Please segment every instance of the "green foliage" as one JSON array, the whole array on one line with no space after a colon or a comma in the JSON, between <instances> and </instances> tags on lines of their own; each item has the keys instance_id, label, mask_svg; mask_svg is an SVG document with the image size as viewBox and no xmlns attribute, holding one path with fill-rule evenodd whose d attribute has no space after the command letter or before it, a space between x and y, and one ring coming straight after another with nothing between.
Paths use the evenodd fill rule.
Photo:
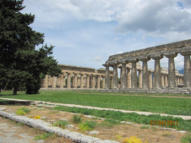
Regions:
<instances>
[{"instance_id":1,"label":"green foliage","mask_svg":"<svg viewBox=\"0 0 191 143\"><path fill-rule=\"evenodd\" d=\"M120 124L120 122L116 120L111 119L107 119L105 120L98 125L102 127L106 127L110 128L114 126L115 125Z\"/></svg>"},{"instance_id":2,"label":"green foliage","mask_svg":"<svg viewBox=\"0 0 191 143\"><path fill-rule=\"evenodd\" d=\"M73 123L76 123L77 124L82 122L82 120L81 116L77 115L74 115L72 119Z\"/></svg>"},{"instance_id":3,"label":"green foliage","mask_svg":"<svg viewBox=\"0 0 191 143\"><path fill-rule=\"evenodd\" d=\"M94 121L86 121L79 124L79 129L82 131L89 131L94 129L95 128L97 123Z\"/></svg>"},{"instance_id":4,"label":"green foliage","mask_svg":"<svg viewBox=\"0 0 191 143\"><path fill-rule=\"evenodd\" d=\"M0 89L14 89L12 94L16 94L19 89L26 89L26 94L36 94L40 88L41 82L43 75L48 74L57 76L61 71L57 64L56 60L54 60L52 56L52 52L53 46L42 45L44 41L44 34L34 31L29 25L34 22L34 15L21 13L21 11L24 7L22 6L23 0L1 0L0 3L0 52ZM37 50L35 47L40 45L41 47Z\"/></svg>"},{"instance_id":5,"label":"green foliage","mask_svg":"<svg viewBox=\"0 0 191 143\"><path fill-rule=\"evenodd\" d=\"M122 95L118 93L112 94L108 93L88 92L82 91L84 92L74 91L52 91L48 90L50 91L41 91L40 96L36 96L34 95L28 96L24 94L21 91L21 95L17 96L5 96L8 98L26 99L29 100L37 100L53 102L70 104L85 105L89 106L102 107L120 109L139 111L146 111L158 113L164 113L178 115L191 115L191 98L177 98L173 97L169 98L163 97L156 97L146 96L143 94L139 94L139 96L134 96L130 93ZM154 96L159 95L157 94L153 94ZM87 111L87 115L88 113L90 111Z\"/></svg>"},{"instance_id":6,"label":"green foliage","mask_svg":"<svg viewBox=\"0 0 191 143\"><path fill-rule=\"evenodd\" d=\"M68 122L67 121L60 120L56 121L54 124L53 122L53 126L62 127L60 128L65 128L66 126L67 124L68 126Z\"/></svg>"},{"instance_id":7,"label":"green foliage","mask_svg":"<svg viewBox=\"0 0 191 143\"><path fill-rule=\"evenodd\" d=\"M188 134L184 136L181 138L181 143L191 143L191 134Z\"/></svg>"},{"instance_id":8,"label":"green foliage","mask_svg":"<svg viewBox=\"0 0 191 143\"><path fill-rule=\"evenodd\" d=\"M30 112L30 109L26 108L27 107L23 107L16 110L16 112L17 115L25 115Z\"/></svg>"},{"instance_id":9,"label":"green foliage","mask_svg":"<svg viewBox=\"0 0 191 143\"><path fill-rule=\"evenodd\" d=\"M38 135L33 138L36 140L44 140L52 136L54 136L54 134L52 133L44 133L39 135Z\"/></svg>"},{"instance_id":10,"label":"green foliage","mask_svg":"<svg viewBox=\"0 0 191 143\"><path fill-rule=\"evenodd\" d=\"M54 108L55 110L64 111L75 113L86 114L91 115L108 119L113 120L124 121L128 121L137 123L150 125L150 121L152 120L159 121L170 121L170 120L174 121L178 121L178 126L168 126L166 127L173 128L174 128L182 130L191 131L191 120L184 120L180 118L176 118L168 116L167 117L158 115L148 115L150 116L135 114L137 113L125 113L114 111L104 111L89 109L85 109L81 108L69 107L59 106Z\"/></svg>"}]
</instances>

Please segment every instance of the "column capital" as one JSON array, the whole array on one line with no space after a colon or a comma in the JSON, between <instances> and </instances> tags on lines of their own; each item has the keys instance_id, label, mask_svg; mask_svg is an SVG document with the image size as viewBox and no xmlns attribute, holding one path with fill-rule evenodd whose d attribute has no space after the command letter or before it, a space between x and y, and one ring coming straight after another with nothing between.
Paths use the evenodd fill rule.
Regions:
<instances>
[{"instance_id":1,"label":"column capital","mask_svg":"<svg viewBox=\"0 0 191 143\"><path fill-rule=\"evenodd\" d=\"M151 59L149 58L151 57L142 57L142 56L138 58L140 61L146 62Z\"/></svg>"},{"instance_id":2,"label":"column capital","mask_svg":"<svg viewBox=\"0 0 191 143\"><path fill-rule=\"evenodd\" d=\"M191 51L185 51L183 52L179 53L183 56L191 56Z\"/></svg>"},{"instance_id":3,"label":"column capital","mask_svg":"<svg viewBox=\"0 0 191 143\"><path fill-rule=\"evenodd\" d=\"M173 58L177 56L177 53L173 52L169 53L165 53L164 56L166 56L168 58Z\"/></svg>"},{"instance_id":4,"label":"column capital","mask_svg":"<svg viewBox=\"0 0 191 143\"><path fill-rule=\"evenodd\" d=\"M154 54L149 56L151 57L151 58L155 60L160 60L163 56L159 54Z\"/></svg>"}]
</instances>

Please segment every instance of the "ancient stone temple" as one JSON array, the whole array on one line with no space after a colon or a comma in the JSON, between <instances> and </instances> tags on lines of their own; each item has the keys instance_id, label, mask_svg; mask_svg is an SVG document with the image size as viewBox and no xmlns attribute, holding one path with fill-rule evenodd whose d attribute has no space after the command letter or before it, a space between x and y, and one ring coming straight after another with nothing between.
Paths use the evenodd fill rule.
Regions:
<instances>
[{"instance_id":1,"label":"ancient stone temple","mask_svg":"<svg viewBox=\"0 0 191 143\"><path fill-rule=\"evenodd\" d=\"M191 53L191 40L182 41L163 45L157 46L125 53L110 56L108 60L106 61L104 65L106 68L106 89L114 90L131 91L151 92L170 93L191 93L191 61L190 57ZM178 55L176 54L181 54L184 58L184 75L179 74L176 70L175 65L174 58ZM168 58L168 69L167 71L161 68L160 60L164 57ZM152 59L154 60L154 71L148 70L148 61ZM109 70L111 66L113 69L113 81L110 80ZM137 68L137 63L142 62L142 67ZM120 71L120 76L121 86L119 83L119 75L118 71ZM131 66L129 69L129 65Z\"/></svg>"},{"instance_id":2,"label":"ancient stone temple","mask_svg":"<svg viewBox=\"0 0 191 143\"><path fill-rule=\"evenodd\" d=\"M58 88L62 89L66 88L67 89L75 89L80 88L85 89L83 88L90 89L104 89L105 87L105 70L103 69L98 69L98 70L91 68L74 66L66 65L60 65L62 69L62 75L61 73L60 77L53 77L46 75L45 79L43 80L41 88L46 88L54 89ZM112 71L110 74L112 75Z\"/></svg>"}]
</instances>

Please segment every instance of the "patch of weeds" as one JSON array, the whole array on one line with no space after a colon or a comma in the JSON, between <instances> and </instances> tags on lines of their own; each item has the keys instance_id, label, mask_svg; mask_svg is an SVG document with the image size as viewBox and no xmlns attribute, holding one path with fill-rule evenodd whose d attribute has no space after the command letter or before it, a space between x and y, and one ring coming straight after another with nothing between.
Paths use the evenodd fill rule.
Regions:
<instances>
[{"instance_id":1,"label":"patch of weeds","mask_svg":"<svg viewBox=\"0 0 191 143\"><path fill-rule=\"evenodd\" d=\"M166 137L170 137L173 136L169 133L165 133L163 134L162 135L162 136Z\"/></svg>"},{"instance_id":2,"label":"patch of weeds","mask_svg":"<svg viewBox=\"0 0 191 143\"><path fill-rule=\"evenodd\" d=\"M149 129L149 126L141 126L140 129Z\"/></svg>"},{"instance_id":3,"label":"patch of weeds","mask_svg":"<svg viewBox=\"0 0 191 143\"><path fill-rule=\"evenodd\" d=\"M56 121L54 124L53 122L53 126L55 126L59 127L64 128L68 125L68 121L60 120Z\"/></svg>"},{"instance_id":4,"label":"patch of weeds","mask_svg":"<svg viewBox=\"0 0 191 143\"><path fill-rule=\"evenodd\" d=\"M81 116L77 115L74 115L72 119L72 122L78 124L82 122L82 120Z\"/></svg>"},{"instance_id":5,"label":"patch of weeds","mask_svg":"<svg viewBox=\"0 0 191 143\"><path fill-rule=\"evenodd\" d=\"M44 140L54 135L53 133L44 133L39 135L38 135L33 138L36 140Z\"/></svg>"},{"instance_id":6,"label":"patch of weeds","mask_svg":"<svg viewBox=\"0 0 191 143\"><path fill-rule=\"evenodd\" d=\"M120 121L115 120L111 119L107 119L105 120L99 124L99 126L104 127L109 127L110 128L114 126L115 125L120 124Z\"/></svg>"},{"instance_id":7,"label":"patch of weeds","mask_svg":"<svg viewBox=\"0 0 191 143\"><path fill-rule=\"evenodd\" d=\"M86 121L81 123L80 122L79 129L82 131L88 131L92 130L96 127L97 123L94 121Z\"/></svg>"},{"instance_id":8,"label":"patch of weeds","mask_svg":"<svg viewBox=\"0 0 191 143\"><path fill-rule=\"evenodd\" d=\"M152 131L156 131L157 129L158 128L153 126L151 127Z\"/></svg>"},{"instance_id":9,"label":"patch of weeds","mask_svg":"<svg viewBox=\"0 0 191 143\"><path fill-rule=\"evenodd\" d=\"M181 138L181 143L191 143L191 134L188 134L184 136Z\"/></svg>"},{"instance_id":10,"label":"patch of weeds","mask_svg":"<svg viewBox=\"0 0 191 143\"><path fill-rule=\"evenodd\" d=\"M30 112L30 109L26 108L27 107L23 107L16 110L16 112L17 115L25 115Z\"/></svg>"}]
</instances>

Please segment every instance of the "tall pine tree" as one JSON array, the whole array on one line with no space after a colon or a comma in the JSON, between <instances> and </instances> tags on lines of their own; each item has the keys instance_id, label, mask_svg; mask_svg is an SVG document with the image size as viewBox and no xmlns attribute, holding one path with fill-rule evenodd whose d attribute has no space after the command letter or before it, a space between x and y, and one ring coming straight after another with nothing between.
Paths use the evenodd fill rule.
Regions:
<instances>
[{"instance_id":1,"label":"tall pine tree","mask_svg":"<svg viewBox=\"0 0 191 143\"><path fill-rule=\"evenodd\" d=\"M24 7L22 5L24 0L0 0L0 89L1 89L7 86L13 88L13 94L17 94L17 90L21 87L25 87L28 94L33 94L38 93L41 83L41 78L43 78L45 74L49 74L56 76L61 72L55 59L51 56L53 47L52 46L48 47L47 45L41 47L40 49L36 50L35 47L43 44L44 40L44 34L34 31L29 25L34 22L34 15L28 14L24 14L20 12Z\"/></svg>"}]
</instances>

